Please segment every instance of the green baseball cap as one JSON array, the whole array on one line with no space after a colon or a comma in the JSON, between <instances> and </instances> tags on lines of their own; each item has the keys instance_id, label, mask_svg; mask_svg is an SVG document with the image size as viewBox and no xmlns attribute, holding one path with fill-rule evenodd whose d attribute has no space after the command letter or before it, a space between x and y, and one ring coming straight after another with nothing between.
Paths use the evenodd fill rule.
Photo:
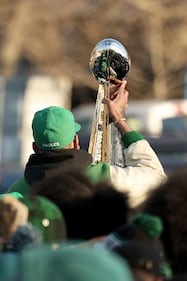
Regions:
<instances>
[{"instance_id":1,"label":"green baseball cap","mask_svg":"<svg viewBox=\"0 0 187 281\"><path fill-rule=\"evenodd\" d=\"M17 192L8 192L10 193L6 193L0 194L0 199L7 195L9 195L17 199L22 198L23 198L23 195L21 193Z\"/></svg>"},{"instance_id":2,"label":"green baseball cap","mask_svg":"<svg viewBox=\"0 0 187 281\"><path fill-rule=\"evenodd\" d=\"M64 147L72 142L76 134L81 128L80 124L75 122L72 112L64 108L57 106L51 106L36 112L33 119L32 124L33 136L37 146L39 148L42 150L52 150L59 149Z\"/></svg>"},{"instance_id":3,"label":"green baseball cap","mask_svg":"<svg viewBox=\"0 0 187 281\"><path fill-rule=\"evenodd\" d=\"M66 225L64 217L61 211L55 203L44 197L40 196L37 196L29 195L19 199L19 201L26 205L28 208L29 212L28 221L40 231L42 235L44 242L54 242L66 240L67 236Z\"/></svg>"}]
</instances>

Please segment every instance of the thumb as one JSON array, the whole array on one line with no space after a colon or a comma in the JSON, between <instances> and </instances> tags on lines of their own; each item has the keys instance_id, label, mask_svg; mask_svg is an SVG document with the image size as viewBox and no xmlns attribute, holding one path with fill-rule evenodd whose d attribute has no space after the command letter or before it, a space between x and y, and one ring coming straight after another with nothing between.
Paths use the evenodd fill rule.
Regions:
<instances>
[{"instance_id":1,"label":"thumb","mask_svg":"<svg viewBox=\"0 0 187 281\"><path fill-rule=\"evenodd\" d=\"M104 99L103 97L102 103L105 104L109 104L110 100L111 99L109 99L105 97Z\"/></svg>"},{"instance_id":2,"label":"thumb","mask_svg":"<svg viewBox=\"0 0 187 281\"><path fill-rule=\"evenodd\" d=\"M121 86L122 87L123 86L125 88L127 84L127 80L123 80Z\"/></svg>"}]
</instances>

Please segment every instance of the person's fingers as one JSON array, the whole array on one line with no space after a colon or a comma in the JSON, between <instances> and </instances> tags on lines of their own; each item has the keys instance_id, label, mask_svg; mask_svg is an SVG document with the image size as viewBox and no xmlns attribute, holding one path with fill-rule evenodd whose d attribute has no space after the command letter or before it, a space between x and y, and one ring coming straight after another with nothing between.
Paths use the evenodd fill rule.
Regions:
<instances>
[{"instance_id":1,"label":"person's fingers","mask_svg":"<svg viewBox=\"0 0 187 281\"><path fill-rule=\"evenodd\" d=\"M110 95L110 99L113 100L115 99L118 93L117 91L115 92Z\"/></svg>"},{"instance_id":2,"label":"person's fingers","mask_svg":"<svg viewBox=\"0 0 187 281\"><path fill-rule=\"evenodd\" d=\"M121 81L125 84L126 87L127 84L127 80L126 80Z\"/></svg>"},{"instance_id":3,"label":"person's fingers","mask_svg":"<svg viewBox=\"0 0 187 281\"><path fill-rule=\"evenodd\" d=\"M126 90L123 91L124 95L128 97L129 96L129 92Z\"/></svg>"},{"instance_id":4,"label":"person's fingers","mask_svg":"<svg viewBox=\"0 0 187 281\"><path fill-rule=\"evenodd\" d=\"M118 84L119 85L114 85L110 86L109 93L110 91L110 99L113 100L116 96L118 92L120 85Z\"/></svg>"},{"instance_id":5,"label":"person's fingers","mask_svg":"<svg viewBox=\"0 0 187 281\"><path fill-rule=\"evenodd\" d=\"M119 89L120 85L114 85L110 86L109 90L110 88L110 93L112 94Z\"/></svg>"},{"instance_id":6,"label":"person's fingers","mask_svg":"<svg viewBox=\"0 0 187 281\"><path fill-rule=\"evenodd\" d=\"M128 100L129 92L127 90L123 90L123 92L121 93L116 93L112 96L114 97L106 98L106 97L101 101L105 104L111 104L109 103L114 102L116 104L120 104L125 106L125 108L127 103L128 105Z\"/></svg>"},{"instance_id":7,"label":"person's fingers","mask_svg":"<svg viewBox=\"0 0 187 281\"><path fill-rule=\"evenodd\" d=\"M121 94L119 95L123 94L123 92L126 86L127 82L126 80L122 81L121 80L121 84L115 85L110 87L110 98L111 100L115 99L118 94Z\"/></svg>"},{"instance_id":8,"label":"person's fingers","mask_svg":"<svg viewBox=\"0 0 187 281\"><path fill-rule=\"evenodd\" d=\"M109 104L111 100L107 98L103 98L102 103L105 104Z\"/></svg>"},{"instance_id":9,"label":"person's fingers","mask_svg":"<svg viewBox=\"0 0 187 281\"><path fill-rule=\"evenodd\" d=\"M128 91L123 89L123 90L118 92L117 96L115 97L115 101L122 104L126 103L128 100L129 92Z\"/></svg>"},{"instance_id":10,"label":"person's fingers","mask_svg":"<svg viewBox=\"0 0 187 281\"><path fill-rule=\"evenodd\" d=\"M125 80L123 80L120 86L120 89L125 89L127 84L127 81Z\"/></svg>"},{"instance_id":11,"label":"person's fingers","mask_svg":"<svg viewBox=\"0 0 187 281\"><path fill-rule=\"evenodd\" d=\"M122 82L122 81L112 76L110 76L110 82L116 85L119 84L123 83Z\"/></svg>"}]
</instances>

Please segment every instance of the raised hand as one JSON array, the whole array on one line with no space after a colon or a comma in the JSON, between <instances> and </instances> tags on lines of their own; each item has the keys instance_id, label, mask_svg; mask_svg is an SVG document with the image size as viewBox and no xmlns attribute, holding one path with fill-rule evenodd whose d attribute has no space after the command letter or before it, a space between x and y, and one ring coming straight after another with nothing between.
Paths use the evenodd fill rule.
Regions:
<instances>
[{"instance_id":1,"label":"raised hand","mask_svg":"<svg viewBox=\"0 0 187 281\"><path fill-rule=\"evenodd\" d=\"M128 105L128 96L129 94L127 90L125 89L127 82L126 80L123 81L117 80L120 81L118 84L115 84L109 87L111 87L110 96L110 98L105 98L103 99L103 103L107 106L110 118L114 121L124 117L125 116L125 112Z\"/></svg>"}]
</instances>

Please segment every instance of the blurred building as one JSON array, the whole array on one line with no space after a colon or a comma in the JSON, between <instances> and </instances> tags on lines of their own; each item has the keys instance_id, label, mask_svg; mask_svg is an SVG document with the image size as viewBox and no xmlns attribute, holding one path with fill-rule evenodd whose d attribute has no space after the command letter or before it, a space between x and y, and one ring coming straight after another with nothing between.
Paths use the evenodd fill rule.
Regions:
<instances>
[{"instance_id":1,"label":"blurred building","mask_svg":"<svg viewBox=\"0 0 187 281\"><path fill-rule=\"evenodd\" d=\"M33 75L35 76L21 77L14 77L6 80L4 77L0 77L0 165L1 167L13 165L23 167L32 151L32 141L33 141L31 125L33 116L36 111L45 107L53 105L65 106L67 108L71 108L71 95L72 87L71 82L68 78L56 79L45 76L41 76Z\"/></svg>"}]
</instances>

